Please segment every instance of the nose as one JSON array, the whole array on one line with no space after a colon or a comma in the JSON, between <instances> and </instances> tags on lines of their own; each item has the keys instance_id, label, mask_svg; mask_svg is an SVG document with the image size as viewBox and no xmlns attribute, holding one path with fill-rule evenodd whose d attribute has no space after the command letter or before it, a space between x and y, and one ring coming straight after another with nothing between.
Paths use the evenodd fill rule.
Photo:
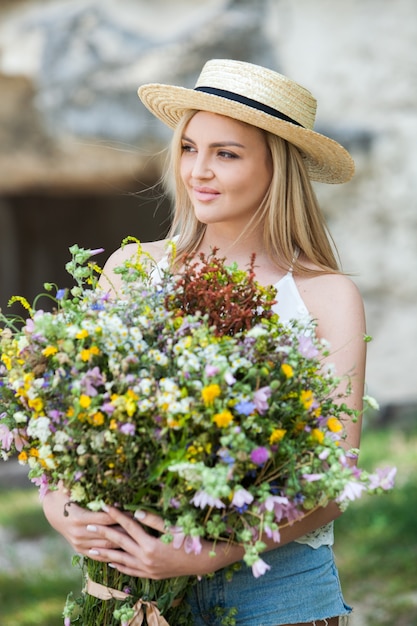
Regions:
<instances>
[{"instance_id":1,"label":"nose","mask_svg":"<svg viewBox=\"0 0 417 626\"><path fill-rule=\"evenodd\" d=\"M200 151L195 154L195 158L193 162L191 174L194 179L209 179L213 177L213 172L211 168L209 155L206 154Z\"/></svg>"}]
</instances>

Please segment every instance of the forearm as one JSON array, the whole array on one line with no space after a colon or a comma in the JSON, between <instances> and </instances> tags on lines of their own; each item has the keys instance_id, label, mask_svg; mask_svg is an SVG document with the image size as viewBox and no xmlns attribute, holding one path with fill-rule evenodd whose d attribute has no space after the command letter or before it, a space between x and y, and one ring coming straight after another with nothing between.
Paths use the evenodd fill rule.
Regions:
<instances>
[{"instance_id":1,"label":"forearm","mask_svg":"<svg viewBox=\"0 0 417 626\"><path fill-rule=\"evenodd\" d=\"M285 522L280 528L280 541L278 542L263 535L262 540L266 545L266 551L276 549L301 537L337 519L342 513L336 502L332 502L327 506L318 508L306 513L301 519L290 524ZM207 570L200 573L208 573L226 567L231 564L242 559L244 555L244 549L239 546L229 544L221 542L214 547L215 556L204 555L200 563L200 568Z\"/></svg>"}]
</instances>

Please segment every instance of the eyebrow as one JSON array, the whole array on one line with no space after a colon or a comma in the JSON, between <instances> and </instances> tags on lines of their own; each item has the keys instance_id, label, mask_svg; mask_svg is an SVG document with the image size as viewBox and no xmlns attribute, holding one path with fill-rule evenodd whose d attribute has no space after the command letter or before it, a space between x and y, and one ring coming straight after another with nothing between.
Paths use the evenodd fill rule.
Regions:
<instances>
[{"instance_id":1,"label":"eyebrow","mask_svg":"<svg viewBox=\"0 0 417 626\"><path fill-rule=\"evenodd\" d=\"M230 141L214 142L209 145L210 148L228 147L232 146L237 147L244 148L246 147L242 144L229 140ZM195 145L195 142L190 138L183 134L182 139L183 141L187 141Z\"/></svg>"}]
</instances>

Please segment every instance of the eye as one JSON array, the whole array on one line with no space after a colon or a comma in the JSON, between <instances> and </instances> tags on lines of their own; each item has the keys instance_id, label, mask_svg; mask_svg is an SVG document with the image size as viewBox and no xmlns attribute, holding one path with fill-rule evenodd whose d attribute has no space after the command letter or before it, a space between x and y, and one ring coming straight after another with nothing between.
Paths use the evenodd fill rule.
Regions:
<instances>
[{"instance_id":1,"label":"eye","mask_svg":"<svg viewBox=\"0 0 417 626\"><path fill-rule=\"evenodd\" d=\"M184 153L190 152L194 152L196 151L195 147L190 144L186 143L182 143L181 146L181 152Z\"/></svg>"},{"instance_id":2,"label":"eye","mask_svg":"<svg viewBox=\"0 0 417 626\"><path fill-rule=\"evenodd\" d=\"M218 152L218 156L225 159L236 159L240 157L236 154L232 152L226 150L222 150Z\"/></svg>"}]
</instances>

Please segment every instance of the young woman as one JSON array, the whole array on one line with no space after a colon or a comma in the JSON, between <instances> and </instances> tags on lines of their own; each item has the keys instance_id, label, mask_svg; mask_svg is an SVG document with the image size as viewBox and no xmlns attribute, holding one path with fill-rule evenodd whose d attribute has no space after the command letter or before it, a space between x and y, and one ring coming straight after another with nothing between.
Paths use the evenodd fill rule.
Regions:
<instances>
[{"instance_id":1,"label":"young woman","mask_svg":"<svg viewBox=\"0 0 417 626\"><path fill-rule=\"evenodd\" d=\"M160 119L175 129L171 150L171 173L175 190L175 209L170 237L176 236L178 256L191 252L209 253L214 246L227 259L246 269L252 252L256 252L256 276L259 283L278 286L276 310L284 321L293 318L314 318L317 322L316 332L331 344L331 361L339 375L349 374L353 391L348 402L361 410L365 368L364 319L362 300L354 283L339 270L310 181L341 183L350 179L354 169L351 157L339 144L313 131L316 103L310 92L276 72L244 62L214 59L206 64L194 89L154 84L142 86L138 92L145 105ZM332 551L333 521L341 512L334 502L282 529L279 545L265 538L268 548L263 557L272 569L256 580L245 565L227 583L223 568L242 559L243 551L237 546L216 547L216 556L210 555L212 545L206 541L199 556L175 549L144 529L164 530L161 518L138 511L135 519L111 507L103 513L93 513L72 505L66 518L62 510L69 497L63 491L49 492L44 501L45 513L51 525L63 535L78 553L109 563L128 575L158 579L194 574L203 578L192 587L189 598L196 626L217 624L213 607L238 608L237 626L344 625L351 610L343 601ZM114 252L104 268L117 292L118 276L112 270L137 250L134 244ZM346 448L359 447L360 422L349 425ZM166 263L165 241L145 245L156 260ZM102 287L109 288L104 278Z\"/></svg>"}]
</instances>

